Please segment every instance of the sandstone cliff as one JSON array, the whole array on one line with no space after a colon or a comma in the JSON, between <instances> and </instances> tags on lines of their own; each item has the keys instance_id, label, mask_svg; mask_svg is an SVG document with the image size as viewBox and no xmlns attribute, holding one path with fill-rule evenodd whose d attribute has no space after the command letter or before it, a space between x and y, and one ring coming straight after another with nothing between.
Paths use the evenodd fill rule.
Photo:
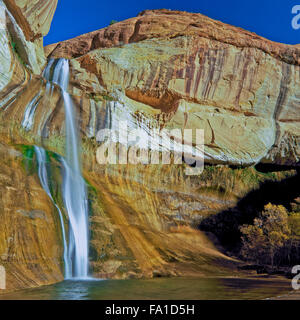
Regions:
<instances>
[{"instance_id":1,"label":"sandstone cliff","mask_svg":"<svg viewBox=\"0 0 300 320\"><path fill-rule=\"evenodd\" d=\"M24 0L3 0L9 10L15 18L18 24L23 31L27 41L32 41L36 39L47 35L50 29L51 22L57 5L57 0L50 0L44 1L36 0L32 1Z\"/></svg>"},{"instance_id":2,"label":"sandstone cliff","mask_svg":"<svg viewBox=\"0 0 300 320\"><path fill-rule=\"evenodd\" d=\"M0 168L0 187L1 191L0 208L0 264L6 268L7 290L13 290L54 283L63 280L61 255L62 253L62 241L57 213L50 200L33 173L34 163L30 149L18 147L14 148L5 144L1 143L0 148L1 161Z\"/></svg>"},{"instance_id":3,"label":"sandstone cliff","mask_svg":"<svg viewBox=\"0 0 300 320\"><path fill-rule=\"evenodd\" d=\"M239 262L227 256L213 235L199 231L198 226L204 218L235 207L238 201L266 181L280 181L296 173L293 169L299 165L300 139L299 115L300 51L297 47L274 43L251 33L210 19L202 15L164 10L144 11L139 16L94 32L44 48L48 58L69 57L72 71L69 91L72 92L81 132L84 176L89 186L90 225L91 229L90 258L93 274L99 277L120 278L183 275L221 275L234 273ZM62 280L62 255L60 227L57 222L57 213L39 183L32 145L42 146L52 154L49 161L53 169L53 185L58 203L63 207L59 194L61 181L56 171L60 166L54 157L65 154L65 116L60 89L55 85L49 97L46 79L40 73L46 61L40 53L42 35L47 32L57 1L7 1L0 6L2 27L5 31L0 49L3 62L0 66L0 135L4 157L0 166L2 191L1 214L4 222L0 234L0 256L8 271L12 289L49 283ZM148 133L150 128L197 128L205 130L205 163L219 166L207 166L201 176L185 176L186 165L98 165L95 155L98 145L95 138L99 129L108 128L118 129L117 124L119 120L127 120L131 128L141 128ZM258 163L287 166L287 172L265 173L247 167ZM38 102L34 114L32 127L24 129L22 122L27 109L34 98ZM240 165L234 170L227 165ZM30 167L22 165L29 159Z\"/></svg>"},{"instance_id":4,"label":"sandstone cliff","mask_svg":"<svg viewBox=\"0 0 300 320\"><path fill-rule=\"evenodd\" d=\"M53 15L57 4L57 0L41 1L30 1L0 0L0 7L1 45L1 67L0 71L6 74L8 71L6 79L10 78L13 68L10 66L14 57L17 57L22 64L30 69L34 74L40 74L46 63L45 56L43 50L43 37L48 33ZM12 49L17 55L12 55Z\"/></svg>"},{"instance_id":5,"label":"sandstone cliff","mask_svg":"<svg viewBox=\"0 0 300 320\"><path fill-rule=\"evenodd\" d=\"M163 115L165 127L194 128L203 128L205 132L205 155L208 162L241 165L251 165L259 162L289 165L296 165L299 161L299 96L300 50L295 46L281 44L272 42L247 31L218 22L199 14L162 10L143 11L138 17L114 24L106 28L57 44L45 48L46 54L51 57L65 57L73 59L74 76L73 85L85 93L110 95L134 109L147 109L147 117L152 113ZM74 94L80 94L79 90L74 90Z\"/></svg>"},{"instance_id":6,"label":"sandstone cliff","mask_svg":"<svg viewBox=\"0 0 300 320\"><path fill-rule=\"evenodd\" d=\"M57 282L63 280L61 254L62 256L61 237L56 210L49 200L36 177L26 170L28 164L32 168L32 161L21 151L25 148L12 146L13 139L8 139L10 145L5 143L6 138L2 136L0 145L1 161L0 168L1 174L0 181L1 195L0 204L1 208L0 213L1 218L0 235L0 264L6 268L7 278L7 290L13 290ZM42 70L46 63L46 59L43 50L43 43L42 36L47 34L57 1L4 1L0 0L0 26L1 30L0 41L0 92L1 114L7 106L21 96L25 87L29 92L32 88L28 84L37 77L33 74L40 75ZM10 123L6 128L12 128ZM0 126L4 126L3 119ZM50 13L46 13L48 7Z\"/></svg>"}]
</instances>

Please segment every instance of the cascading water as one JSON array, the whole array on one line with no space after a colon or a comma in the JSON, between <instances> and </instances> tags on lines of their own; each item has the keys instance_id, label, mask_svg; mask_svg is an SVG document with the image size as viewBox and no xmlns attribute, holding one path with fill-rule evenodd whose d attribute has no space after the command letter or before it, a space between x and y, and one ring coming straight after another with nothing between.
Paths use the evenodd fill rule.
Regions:
<instances>
[{"instance_id":1,"label":"cascading water","mask_svg":"<svg viewBox=\"0 0 300 320\"><path fill-rule=\"evenodd\" d=\"M67 279L71 278L71 262L69 258L68 252L68 248L67 244L66 235L63 216L61 211L57 204L55 202L52 196L50 191L49 184L47 169L46 163L47 163L46 151L42 148L37 146L34 147L38 165L38 173L41 185L46 192L49 197L58 211L61 225L63 241L64 256L63 254L64 260L65 271L64 274L65 278Z\"/></svg>"},{"instance_id":2,"label":"cascading water","mask_svg":"<svg viewBox=\"0 0 300 320\"><path fill-rule=\"evenodd\" d=\"M22 123L22 127L27 131L31 129L33 125L34 121L34 114L39 103L40 93L41 95L40 91L32 100L27 106L25 111L24 116Z\"/></svg>"},{"instance_id":3,"label":"cascading water","mask_svg":"<svg viewBox=\"0 0 300 320\"><path fill-rule=\"evenodd\" d=\"M48 95L52 89L51 82L58 84L61 89L65 109L66 137L66 158L61 158L61 162L63 169L63 182L62 195L64 203L69 219L69 241L67 250L65 250L65 277L67 278L84 279L88 279L88 203L86 187L84 180L81 174L78 147L78 142L77 127L72 100L67 91L69 83L69 62L65 59L59 59L55 65L55 60L51 60L45 70L44 75L48 82L47 89ZM45 190L52 199L51 195L45 179L45 170L41 169L40 180L42 176L41 182ZM37 158L41 158L39 162L39 167L42 168L42 156L40 150L36 148ZM51 72L52 67L55 69Z\"/></svg>"}]
</instances>

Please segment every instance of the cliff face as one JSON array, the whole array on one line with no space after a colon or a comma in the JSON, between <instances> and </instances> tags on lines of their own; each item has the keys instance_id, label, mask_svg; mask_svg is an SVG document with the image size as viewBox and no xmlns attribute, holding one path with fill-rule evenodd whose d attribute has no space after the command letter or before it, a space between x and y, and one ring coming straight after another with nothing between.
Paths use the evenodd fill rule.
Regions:
<instances>
[{"instance_id":1,"label":"cliff face","mask_svg":"<svg viewBox=\"0 0 300 320\"><path fill-rule=\"evenodd\" d=\"M23 72L23 70L16 71L17 65L16 60L35 74L40 74L46 63L46 59L43 50L43 36L47 34L49 30L51 21L57 4L57 0L41 1L28 1L0 0L0 16L1 38L0 58L1 62L0 71L7 76L1 76L1 82L4 82L2 88L9 83L15 72Z\"/></svg>"},{"instance_id":2,"label":"cliff face","mask_svg":"<svg viewBox=\"0 0 300 320\"><path fill-rule=\"evenodd\" d=\"M32 1L26 0L4 0L5 4L16 20L16 21L23 31L27 41L33 41L44 36L48 34L53 16L56 9L57 4L57 0L48 0L44 1L36 0Z\"/></svg>"},{"instance_id":3,"label":"cliff face","mask_svg":"<svg viewBox=\"0 0 300 320\"><path fill-rule=\"evenodd\" d=\"M164 114L164 127L203 128L205 132L205 148L206 162L218 163L250 165L258 162L295 165L299 162L299 112L300 102L298 93L300 69L300 51L296 46L286 45L272 42L249 32L210 19L200 14L163 10L143 11L139 16L64 42L46 47L46 54L51 57L65 57L73 59L74 77L74 86L86 93L111 95L122 101L121 95L125 96L123 100L129 108L137 102L145 107L151 106L150 112Z\"/></svg>"},{"instance_id":4,"label":"cliff face","mask_svg":"<svg viewBox=\"0 0 300 320\"><path fill-rule=\"evenodd\" d=\"M249 47L259 49L279 59L291 64L300 65L300 56L296 46L275 43L248 31L209 18L199 13L191 13L161 9L159 10L146 10L140 13L137 17L113 24L106 28L86 34L77 37L66 41L50 45L45 48L46 54L55 57L59 57L63 56L70 59L84 55L95 49L106 48L142 41L148 39L163 38L170 39L182 36L202 37L208 39L230 44L240 48L244 48Z\"/></svg>"},{"instance_id":5,"label":"cliff face","mask_svg":"<svg viewBox=\"0 0 300 320\"><path fill-rule=\"evenodd\" d=\"M90 258L93 275L100 277L119 278L182 275L233 274L239 262L225 255L217 240L210 234L199 231L198 226L205 217L236 207L239 200L268 180L279 181L294 174L299 162L299 115L300 51L298 47L274 43L249 32L210 19L202 15L162 10L144 11L139 16L94 32L45 48L46 56L53 58L66 57L70 59L71 79L69 90L72 94L81 132L84 176L89 186L90 225L91 229ZM12 289L50 283L62 279L62 255L61 234L56 211L39 182L34 154L30 154L32 145L39 145L56 154L65 155L65 114L60 89L55 85L49 96L46 80L40 73L46 61L41 49L41 36L47 32L57 1L10 1L0 2L0 22L5 31L1 46L0 83L0 134L4 158L0 165L2 192L1 212L4 223L0 233L0 256L7 269ZM150 128L205 129L205 161L216 166L207 166L201 176L189 176L185 174L186 165L100 165L96 160L97 143L95 138L99 129L110 128L118 130L118 121L126 120L130 128L140 128L148 135ZM246 167L257 163L286 165L291 169L287 172L263 173ZM22 125L26 111L34 99L37 103L34 113L32 126L26 130ZM53 180L58 202L64 212L59 190L61 181L56 176ZM28 154L23 150L29 150L31 169L27 168ZM239 169L232 169L227 165L240 165ZM56 169L60 165L51 159L53 165Z\"/></svg>"},{"instance_id":6,"label":"cliff face","mask_svg":"<svg viewBox=\"0 0 300 320\"><path fill-rule=\"evenodd\" d=\"M1 191L0 208L0 265L5 266L7 291L53 283L63 279L62 268L62 240L56 210L47 196L40 184L36 173L26 169L34 166L33 160L28 159L28 155L22 151L22 147L16 147L13 142L13 123L19 121L10 117L10 124L5 125L5 120L2 119L3 113L10 104L19 99L26 98L25 90L30 97L30 90L39 89L41 82L35 74L39 75L46 62L43 50L42 37L47 32L56 2L48 1L46 6L46 1L0 1L0 25L1 29L0 62L0 83L1 127L12 132L7 136L1 134L0 151L1 156L0 171L0 187ZM48 27L44 15L47 7L51 10Z\"/></svg>"},{"instance_id":7,"label":"cliff face","mask_svg":"<svg viewBox=\"0 0 300 320\"><path fill-rule=\"evenodd\" d=\"M5 144L1 143L0 148L1 159L0 168L0 188L1 192L0 207L0 264L6 268L7 290L13 290L54 283L63 279L61 258L62 254L62 240L56 210L48 197L45 193L32 169L34 168L34 161L30 157L30 152L26 152L26 148L14 148Z\"/></svg>"}]
</instances>

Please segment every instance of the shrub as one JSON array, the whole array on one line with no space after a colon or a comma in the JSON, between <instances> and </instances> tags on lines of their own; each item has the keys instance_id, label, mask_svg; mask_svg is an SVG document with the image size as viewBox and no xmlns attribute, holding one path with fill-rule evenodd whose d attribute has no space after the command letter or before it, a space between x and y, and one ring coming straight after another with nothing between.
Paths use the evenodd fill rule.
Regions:
<instances>
[{"instance_id":1,"label":"shrub","mask_svg":"<svg viewBox=\"0 0 300 320\"><path fill-rule=\"evenodd\" d=\"M254 219L254 225L243 225L240 229L242 236L242 241L241 256L247 260L252 260L258 263L274 265L274 259L277 253L284 247L286 242L289 238L291 232L289 227L287 210L281 205L278 206L269 204L264 207L264 211L258 216L260 217Z\"/></svg>"},{"instance_id":2,"label":"shrub","mask_svg":"<svg viewBox=\"0 0 300 320\"><path fill-rule=\"evenodd\" d=\"M111 25L112 25L118 22L119 21L114 20L110 20L112 21L108 24Z\"/></svg>"}]
</instances>

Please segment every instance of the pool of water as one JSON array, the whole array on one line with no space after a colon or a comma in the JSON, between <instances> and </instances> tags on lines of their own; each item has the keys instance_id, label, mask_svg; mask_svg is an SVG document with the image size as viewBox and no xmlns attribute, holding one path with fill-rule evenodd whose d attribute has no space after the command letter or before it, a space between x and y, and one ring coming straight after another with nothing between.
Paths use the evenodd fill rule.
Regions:
<instances>
[{"instance_id":1,"label":"pool of water","mask_svg":"<svg viewBox=\"0 0 300 320\"><path fill-rule=\"evenodd\" d=\"M284 294L291 291L291 287L290 282L283 279L262 279L220 278L156 278L158 279L140 280L117 280L83 281L65 281L52 285L31 289L24 290L0 296L0 299L11 300L78 300L131 300L135 299L164 300L183 300L188 299L195 300L248 299L264 299Z\"/></svg>"}]
</instances>

